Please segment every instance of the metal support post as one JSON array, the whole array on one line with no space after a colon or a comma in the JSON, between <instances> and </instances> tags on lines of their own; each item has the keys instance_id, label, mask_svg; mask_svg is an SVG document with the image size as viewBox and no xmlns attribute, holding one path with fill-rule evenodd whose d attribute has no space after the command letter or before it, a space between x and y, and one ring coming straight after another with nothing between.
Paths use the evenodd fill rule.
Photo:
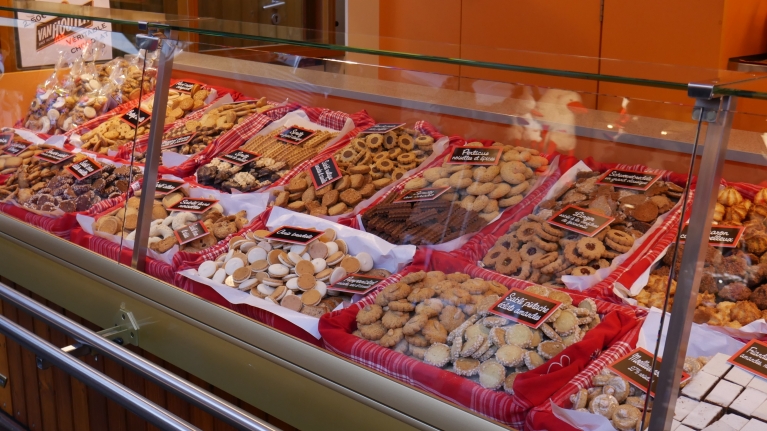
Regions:
<instances>
[{"instance_id":1,"label":"metal support post","mask_svg":"<svg viewBox=\"0 0 767 431\"><path fill-rule=\"evenodd\" d=\"M696 106L697 120L709 121L697 181L695 197L692 205L690 221L679 273L672 312L670 316L663 356L666 360L662 361L649 429L654 430L669 430L671 426L680 384L698 292L714 209L721 179L736 100L730 96L725 96L715 105L719 112L710 108L712 100L702 100ZM700 86L691 86L690 95L695 97ZM708 98L713 91L707 91Z\"/></svg>"}]
</instances>

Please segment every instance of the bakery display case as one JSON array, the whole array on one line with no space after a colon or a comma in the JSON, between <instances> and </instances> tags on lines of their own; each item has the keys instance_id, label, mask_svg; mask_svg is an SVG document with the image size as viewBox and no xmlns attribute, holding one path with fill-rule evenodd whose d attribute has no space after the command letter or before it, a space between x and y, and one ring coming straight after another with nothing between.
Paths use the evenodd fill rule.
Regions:
<instances>
[{"instance_id":1,"label":"bakery display case","mask_svg":"<svg viewBox=\"0 0 767 431\"><path fill-rule=\"evenodd\" d=\"M767 428L765 374L753 366L764 346L767 278L767 189L764 180L764 117L737 109L737 100L767 98L764 76L753 73L592 59L631 73L614 75L583 71L575 58L497 48L493 62L435 55L430 46L392 39L379 46L416 46L412 51L389 51L308 29L74 5L19 1L1 6L0 46L10 49L1 78L0 275L102 327L109 327L117 310L130 310L139 325L135 345L300 429L579 429L705 429L708 425L746 430ZM583 90L579 83L613 83L688 95L685 104Z\"/></svg>"}]
</instances>

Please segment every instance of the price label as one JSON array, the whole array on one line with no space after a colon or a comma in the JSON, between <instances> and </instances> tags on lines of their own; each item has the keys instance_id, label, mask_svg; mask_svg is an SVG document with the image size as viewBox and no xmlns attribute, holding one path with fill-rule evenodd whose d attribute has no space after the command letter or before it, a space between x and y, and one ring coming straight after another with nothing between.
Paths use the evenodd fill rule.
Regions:
<instances>
[{"instance_id":1,"label":"price label","mask_svg":"<svg viewBox=\"0 0 767 431\"><path fill-rule=\"evenodd\" d=\"M185 198L173 205L168 208L169 210L184 211L195 213L203 213L219 201L214 199L190 198Z\"/></svg>"},{"instance_id":2,"label":"price label","mask_svg":"<svg viewBox=\"0 0 767 431\"><path fill-rule=\"evenodd\" d=\"M12 133L0 133L0 147L5 146L9 144L13 141L14 133L10 132Z\"/></svg>"},{"instance_id":3,"label":"price label","mask_svg":"<svg viewBox=\"0 0 767 431\"><path fill-rule=\"evenodd\" d=\"M31 143L24 141L14 141L12 136L11 139L8 143L3 150L3 152L12 155L17 155L25 151Z\"/></svg>"},{"instance_id":4,"label":"price label","mask_svg":"<svg viewBox=\"0 0 767 431\"><path fill-rule=\"evenodd\" d=\"M444 187L440 188L429 188L410 190L405 192L397 199L392 203L403 203L425 201L431 201L436 199L450 189L450 187Z\"/></svg>"},{"instance_id":5,"label":"price label","mask_svg":"<svg viewBox=\"0 0 767 431\"><path fill-rule=\"evenodd\" d=\"M482 147L460 146L454 146L446 163L451 164L482 165L498 165L502 153L502 149L497 147Z\"/></svg>"},{"instance_id":6,"label":"price label","mask_svg":"<svg viewBox=\"0 0 767 431\"><path fill-rule=\"evenodd\" d=\"M175 90L179 92L186 93L191 93L195 85L197 85L196 83L185 81L181 80L183 81L179 81L172 85L170 87L171 90Z\"/></svg>"},{"instance_id":7,"label":"price label","mask_svg":"<svg viewBox=\"0 0 767 431\"><path fill-rule=\"evenodd\" d=\"M137 107L130 110L121 116L120 119L128 124L132 127L137 127L142 126L148 122L151 118L151 114L138 107Z\"/></svg>"},{"instance_id":8,"label":"price label","mask_svg":"<svg viewBox=\"0 0 767 431\"><path fill-rule=\"evenodd\" d=\"M308 244L315 240L324 234L324 232L311 229L304 229L296 227L286 226L279 227L265 237L268 239L302 245Z\"/></svg>"},{"instance_id":9,"label":"price label","mask_svg":"<svg viewBox=\"0 0 767 431\"><path fill-rule=\"evenodd\" d=\"M260 157L259 155L251 152L239 149L224 155L217 157L221 160L235 165L242 166Z\"/></svg>"},{"instance_id":10,"label":"price label","mask_svg":"<svg viewBox=\"0 0 767 431\"><path fill-rule=\"evenodd\" d=\"M358 294L366 294L382 281L386 278L372 277L354 273L349 275L343 279L328 287L328 289Z\"/></svg>"},{"instance_id":11,"label":"price label","mask_svg":"<svg viewBox=\"0 0 767 431\"><path fill-rule=\"evenodd\" d=\"M367 134L376 133L383 134L401 127L407 123L379 123L360 132L360 134Z\"/></svg>"},{"instance_id":12,"label":"price label","mask_svg":"<svg viewBox=\"0 0 767 431\"><path fill-rule=\"evenodd\" d=\"M192 134L183 135L178 137L170 138L166 139L161 142L161 147L164 151L164 149L172 148L188 144L193 140L197 133L190 133Z\"/></svg>"},{"instance_id":13,"label":"price label","mask_svg":"<svg viewBox=\"0 0 767 431\"><path fill-rule=\"evenodd\" d=\"M315 189L319 189L332 183L342 178L342 174L334 158L332 156L315 165L310 168L311 177L315 187Z\"/></svg>"},{"instance_id":14,"label":"price label","mask_svg":"<svg viewBox=\"0 0 767 431\"><path fill-rule=\"evenodd\" d=\"M513 288L504 296L491 307L490 312L516 322L533 328L537 328L543 323L561 306L560 302L519 289Z\"/></svg>"},{"instance_id":15,"label":"price label","mask_svg":"<svg viewBox=\"0 0 767 431\"><path fill-rule=\"evenodd\" d=\"M552 224L577 233L591 237L598 233L614 221L614 217L608 217L594 213L573 205L569 205L549 219L548 223Z\"/></svg>"},{"instance_id":16,"label":"price label","mask_svg":"<svg viewBox=\"0 0 767 431\"><path fill-rule=\"evenodd\" d=\"M597 182L597 184L610 185L621 188L645 191L649 189L662 175L637 171L625 170L611 169L604 173Z\"/></svg>"},{"instance_id":17,"label":"price label","mask_svg":"<svg viewBox=\"0 0 767 431\"><path fill-rule=\"evenodd\" d=\"M165 195L170 193L178 189L183 186L186 182L180 180L176 180L158 179L156 185L155 192L156 190L156 195Z\"/></svg>"},{"instance_id":18,"label":"price label","mask_svg":"<svg viewBox=\"0 0 767 431\"><path fill-rule=\"evenodd\" d=\"M100 164L89 158L87 158L76 163L69 165L66 169L78 180L86 178L102 170L103 168Z\"/></svg>"},{"instance_id":19,"label":"price label","mask_svg":"<svg viewBox=\"0 0 767 431\"><path fill-rule=\"evenodd\" d=\"M641 390L646 393L650 382L650 376L652 368L653 356L650 352L642 348L638 348L610 365L608 365L608 368L624 378ZM650 395L655 397L655 391L657 384L660 371L661 359L657 358ZM691 377L687 372L682 372L682 383Z\"/></svg>"},{"instance_id":20,"label":"price label","mask_svg":"<svg viewBox=\"0 0 767 431\"><path fill-rule=\"evenodd\" d=\"M202 221L198 221L192 224L173 231L180 245L190 242L194 240L205 236L210 234L205 225Z\"/></svg>"},{"instance_id":21,"label":"price label","mask_svg":"<svg viewBox=\"0 0 767 431\"><path fill-rule=\"evenodd\" d=\"M55 164L57 164L69 159L75 156L75 154L64 150L60 149L53 148L46 151L35 156L37 158L41 160Z\"/></svg>"},{"instance_id":22,"label":"price label","mask_svg":"<svg viewBox=\"0 0 767 431\"><path fill-rule=\"evenodd\" d=\"M712 225L709 237L709 245L713 247L732 248L736 247L745 230L745 226L728 226ZM689 225L686 223L680 235L680 241L685 242L687 237L687 233Z\"/></svg>"},{"instance_id":23,"label":"price label","mask_svg":"<svg viewBox=\"0 0 767 431\"><path fill-rule=\"evenodd\" d=\"M744 370L767 379L767 345L763 342L754 339L748 343L727 361Z\"/></svg>"},{"instance_id":24,"label":"price label","mask_svg":"<svg viewBox=\"0 0 767 431\"><path fill-rule=\"evenodd\" d=\"M315 133L314 131L308 130L297 126L293 126L285 130L278 135L276 139L281 141L295 145L301 144L312 137Z\"/></svg>"}]
</instances>

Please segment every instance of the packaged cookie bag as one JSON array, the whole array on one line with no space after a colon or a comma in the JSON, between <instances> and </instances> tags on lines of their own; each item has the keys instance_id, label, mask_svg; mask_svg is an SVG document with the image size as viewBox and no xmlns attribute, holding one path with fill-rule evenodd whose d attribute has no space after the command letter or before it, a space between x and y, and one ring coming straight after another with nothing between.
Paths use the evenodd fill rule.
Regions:
<instances>
[{"instance_id":1,"label":"packaged cookie bag","mask_svg":"<svg viewBox=\"0 0 767 431\"><path fill-rule=\"evenodd\" d=\"M478 258L480 265L511 276L533 282L583 291L606 279L617 268L630 266L632 256L642 256L679 221L680 200L684 189L685 177L670 172L654 170L641 166L601 165L588 160L593 169L582 161L566 172L550 190L532 214L510 225L506 232L496 232L494 245ZM623 174L642 184L639 190L632 181L630 188L621 179Z\"/></svg>"},{"instance_id":2,"label":"packaged cookie bag","mask_svg":"<svg viewBox=\"0 0 767 431\"><path fill-rule=\"evenodd\" d=\"M480 268L442 252L419 248L413 265L382 283L371 295L348 309L334 312L320 320L320 329L326 348L362 364L512 427L522 428L527 412L548 397L587 366L594 352L607 349L637 325L637 315L628 307L596 301L584 296L527 284ZM520 377L537 370L535 387L525 388L524 394L518 389ZM533 312L517 306L519 298L526 298L525 304L535 302L537 311Z\"/></svg>"},{"instance_id":3,"label":"packaged cookie bag","mask_svg":"<svg viewBox=\"0 0 767 431\"><path fill-rule=\"evenodd\" d=\"M364 229L395 243L431 246L444 251L451 251L466 243L474 233L479 231L505 211L518 205L551 174L549 159L541 155L535 150L492 142L468 142L457 140L442 155L424 170L392 189L371 206L361 212L360 224Z\"/></svg>"},{"instance_id":4,"label":"packaged cookie bag","mask_svg":"<svg viewBox=\"0 0 767 431\"><path fill-rule=\"evenodd\" d=\"M271 313L296 325L317 339L319 335L317 328L319 317L337 308L346 307L362 294L372 289L384 279L405 266L411 261L415 251L414 246L395 246L369 234L325 220L279 208L272 208L266 225L229 241L228 253L223 247L218 255L208 254L208 260L187 262L180 274L196 282L209 286L232 304L245 304Z\"/></svg>"},{"instance_id":5,"label":"packaged cookie bag","mask_svg":"<svg viewBox=\"0 0 767 431\"><path fill-rule=\"evenodd\" d=\"M32 101L25 117L18 123L16 127L24 128L32 131L51 135L60 129L58 122L59 117L66 114L74 107L79 96L75 91L77 87L76 80L80 78L71 75L72 65L63 52L60 52L52 75L37 88L35 97Z\"/></svg>"},{"instance_id":6,"label":"packaged cookie bag","mask_svg":"<svg viewBox=\"0 0 767 431\"><path fill-rule=\"evenodd\" d=\"M304 108L288 113L278 120L272 122L238 148L217 154L214 159L197 169L196 181L200 184L228 192L248 192L257 191L269 186L282 186L292 179L295 172L303 172L308 160L348 139L348 135L356 128L368 126L373 120L363 111L353 115L316 108Z\"/></svg>"},{"instance_id":7,"label":"packaged cookie bag","mask_svg":"<svg viewBox=\"0 0 767 431\"><path fill-rule=\"evenodd\" d=\"M377 200L395 185L416 173L418 169L431 163L444 151L449 139L428 123L418 122L413 130L397 124L377 124L355 136L349 143L331 154L321 154L310 161L308 169L293 177L286 187L271 189L275 197L275 206L284 207L296 212L309 213L335 220L353 216L359 211ZM376 133L387 128L392 129L383 133Z\"/></svg>"}]
</instances>

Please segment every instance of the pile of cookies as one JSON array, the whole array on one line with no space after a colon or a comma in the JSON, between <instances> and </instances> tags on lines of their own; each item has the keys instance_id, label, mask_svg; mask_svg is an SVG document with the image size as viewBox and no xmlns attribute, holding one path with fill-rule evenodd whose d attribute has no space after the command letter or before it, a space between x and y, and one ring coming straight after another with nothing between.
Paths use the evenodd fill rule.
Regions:
<instances>
[{"instance_id":1,"label":"pile of cookies","mask_svg":"<svg viewBox=\"0 0 767 431\"><path fill-rule=\"evenodd\" d=\"M571 409L601 415L607 418L616 430L634 430L639 429L645 406L646 396L644 392L632 385L628 381L606 369L592 378L592 388L582 389L569 397L573 405ZM648 405L648 413L652 408L652 400ZM649 414L645 419L645 427L649 422Z\"/></svg>"},{"instance_id":2,"label":"pile of cookies","mask_svg":"<svg viewBox=\"0 0 767 431\"><path fill-rule=\"evenodd\" d=\"M51 178L62 168L68 165L71 161L55 165L33 157L55 147L45 144L29 145L25 151L16 155L0 154L0 175L11 175L0 188L0 200L5 200L14 193L26 195L30 195L45 187L47 181ZM14 142L24 141L19 135L14 135Z\"/></svg>"},{"instance_id":3,"label":"pile of cookies","mask_svg":"<svg viewBox=\"0 0 767 431\"><path fill-rule=\"evenodd\" d=\"M613 259L630 250L636 240L642 236L660 216L671 210L681 196L682 188L670 182L657 181L646 192L640 193L626 189L617 189L612 186L596 184L600 173L590 171L579 173L575 182L561 190L558 195L540 204L535 215L530 215L510 227L506 235L501 236L483 258L481 265L506 275L546 285L563 286L562 276L588 276L600 269L609 267ZM574 205L606 216L615 217L615 221L591 238L548 223L548 219L568 205Z\"/></svg>"},{"instance_id":4,"label":"pile of cookies","mask_svg":"<svg viewBox=\"0 0 767 431\"><path fill-rule=\"evenodd\" d=\"M762 189L755 197L754 202L746 198L736 189L732 187L726 187L719 191L713 217L714 224L739 226L750 220L752 215L756 215L760 219L767 217L767 189Z\"/></svg>"},{"instance_id":5,"label":"pile of cookies","mask_svg":"<svg viewBox=\"0 0 767 431\"><path fill-rule=\"evenodd\" d=\"M202 220L210 234L181 245L179 251L193 253L204 250L216 244L220 241L244 228L249 222L245 211L240 211L233 215L225 216L223 207L218 203L210 207L206 212L199 214L182 211L174 211L169 208L187 196L182 190L165 195L162 199L155 199L152 209L152 220L150 228L148 244L151 249L159 253L165 253L178 243L174 231ZM93 225L93 231L113 235L120 235L127 240L135 240L140 198L140 192L138 196L134 196L128 199L125 206L96 220Z\"/></svg>"},{"instance_id":6,"label":"pile of cookies","mask_svg":"<svg viewBox=\"0 0 767 431\"><path fill-rule=\"evenodd\" d=\"M393 244L432 245L449 241L468 233L479 231L496 216L491 214L478 214L463 207L460 201L451 201L439 198L435 200L429 201L395 203L399 195L390 195L382 202L367 210L362 217L365 230L378 236Z\"/></svg>"},{"instance_id":7,"label":"pile of cookies","mask_svg":"<svg viewBox=\"0 0 767 431\"><path fill-rule=\"evenodd\" d=\"M367 305L358 312L355 335L438 367L453 366L448 370L465 377L475 377L483 387L495 390L503 389L508 393L513 394L513 383L517 375L539 366L558 354L568 346L580 341L588 330L593 329L600 322L595 301L586 298L576 308L571 297L564 292L540 286L531 286L526 290L564 303L538 330L492 314L488 311L507 291L506 287L496 282L471 277L462 273L446 274L440 271L420 271L405 275L400 282L387 286L379 292L373 304Z\"/></svg>"},{"instance_id":8,"label":"pile of cookies","mask_svg":"<svg viewBox=\"0 0 767 431\"><path fill-rule=\"evenodd\" d=\"M144 71L134 62L130 62L123 57L119 57L105 64L100 74L102 77L102 81L109 77L112 84L109 87L111 91L108 96L115 100L119 104L139 99L141 93L146 95L154 91L156 83L156 69L148 64Z\"/></svg>"},{"instance_id":9,"label":"pile of cookies","mask_svg":"<svg viewBox=\"0 0 767 431\"><path fill-rule=\"evenodd\" d=\"M337 136L338 132L330 132L318 130L308 139L300 144L296 145L277 140L277 136L289 128L282 127L266 135L257 136L249 140L241 149L257 154L265 158L269 158L286 164L287 168L291 169L300 163L315 156L324 148L326 144Z\"/></svg>"},{"instance_id":10,"label":"pile of cookies","mask_svg":"<svg viewBox=\"0 0 767 431\"><path fill-rule=\"evenodd\" d=\"M196 174L197 182L229 193L233 190L244 192L255 191L272 184L290 171L285 162L277 161L267 157L259 157L242 166L232 164L219 159L214 159L209 163L198 168Z\"/></svg>"},{"instance_id":11,"label":"pile of cookies","mask_svg":"<svg viewBox=\"0 0 767 431\"><path fill-rule=\"evenodd\" d=\"M272 108L272 105L268 105L265 97L257 101L251 101L234 104L228 104L212 109L204 114L199 120L191 120L168 130L163 134L162 141L170 139L195 134L194 138L189 142L183 145L169 148L165 150L187 155L197 154L203 150L221 135L243 121L252 114L259 113ZM142 163L145 159L145 153L136 153L134 159Z\"/></svg>"},{"instance_id":12,"label":"pile of cookies","mask_svg":"<svg viewBox=\"0 0 767 431\"><path fill-rule=\"evenodd\" d=\"M282 191L276 190L272 193L276 196L274 203L275 206L287 208L296 212L306 213L317 216L334 216L352 212L358 203L371 197L378 191L391 183L391 179L387 178L373 179L369 165L361 165L350 168L342 178L324 187L316 189L311 178L311 174L307 171L302 172L294 177Z\"/></svg>"},{"instance_id":13,"label":"pile of cookies","mask_svg":"<svg viewBox=\"0 0 767 431\"><path fill-rule=\"evenodd\" d=\"M30 189L20 189L16 199L23 207L45 212L60 210L66 213L86 211L102 200L118 197L127 191L131 181L139 181L142 176L141 170L136 167L125 166L119 167L112 165L106 164L100 172L91 175L83 179L77 180L68 170L60 169L47 182L44 187L33 193ZM79 153L72 160L73 164L88 158L85 154Z\"/></svg>"},{"instance_id":14,"label":"pile of cookies","mask_svg":"<svg viewBox=\"0 0 767 431\"><path fill-rule=\"evenodd\" d=\"M82 149L103 154L107 154L109 150L116 150L121 146L138 136L148 133L149 128L149 124L136 128L132 127L129 123L122 120L120 116L115 116L94 128L80 137Z\"/></svg>"},{"instance_id":15,"label":"pile of cookies","mask_svg":"<svg viewBox=\"0 0 767 431\"><path fill-rule=\"evenodd\" d=\"M70 130L76 126L70 114L77 104L78 96L72 95L60 96L52 90L38 91L35 98L31 103L28 113L23 122L24 128L41 133L56 134L62 133ZM92 118L96 116L96 112L93 107L89 107L87 114L92 114ZM98 80L93 82L98 84Z\"/></svg>"},{"instance_id":16,"label":"pile of cookies","mask_svg":"<svg viewBox=\"0 0 767 431\"><path fill-rule=\"evenodd\" d=\"M203 262L197 270L198 275L240 290L295 311L314 317L318 317L335 309L345 298L337 291L329 290L327 286L343 279L349 274L362 274L386 278L391 273L383 269L374 269L374 262L370 254L363 252L351 255L346 242L338 238L336 232L330 228L321 236L307 245L299 245L266 239L270 231L262 230L247 233L244 237L233 237L229 243L229 252L212 261Z\"/></svg>"},{"instance_id":17,"label":"pile of cookies","mask_svg":"<svg viewBox=\"0 0 767 431\"><path fill-rule=\"evenodd\" d=\"M414 130L403 128L399 128L384 134L373 133L356 137L345 147L334 154L335 159L344 176L352 176L355 168L369 167L366 173L371 174L372 180L388 179L392 182L400 180L406 172L417 167L432 154L434 141L431 136L420 134Z\"/></svg>"},{"instance_id":18,"label":"pile of cookies","mask_svg":"<svg viewBox=\"0 0 767 431\"><path fill-rule=\"evenodd\" d=\"M166 112L165 125L170 124L184 117L191 112L199 110L205 105L205 101L212 92L204 87L200 84L195 84L189 93L180 92L172 89L169 92ZM151 112L154 98L146 102L146 106Z\"/></svg>"}]
</instances>

